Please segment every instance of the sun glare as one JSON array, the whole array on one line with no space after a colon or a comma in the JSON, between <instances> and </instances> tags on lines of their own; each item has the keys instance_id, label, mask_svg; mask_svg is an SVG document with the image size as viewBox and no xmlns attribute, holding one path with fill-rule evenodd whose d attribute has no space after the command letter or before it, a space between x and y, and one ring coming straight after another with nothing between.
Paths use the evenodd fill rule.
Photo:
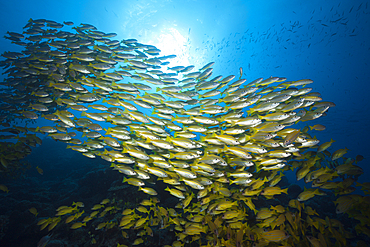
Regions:
<instances>
[{"instance_id":1,"label":"sun glare","mask_svg":"<svg viewBox=\"0 0 370 247\"><path fill-rule=\"evenodd\" d=\"M178 56L174 59L171 59L170 62L171 62L170 66L186 66L190 65L188 53L186 43L186 39L177 29L173 28L167 28L162 30L159 36L154 38L156 47L161 50L161 55L174 55Z\"/></svg>"}]
</instances>

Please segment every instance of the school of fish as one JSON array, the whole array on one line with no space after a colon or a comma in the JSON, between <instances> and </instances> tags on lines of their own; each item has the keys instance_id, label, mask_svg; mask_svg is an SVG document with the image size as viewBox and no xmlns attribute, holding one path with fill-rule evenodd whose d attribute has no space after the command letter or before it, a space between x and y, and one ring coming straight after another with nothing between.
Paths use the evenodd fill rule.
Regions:
<instances>
[{"instance_id":1,"label":"school of fish","mask_svg":"<svg viewBox=\"0 0 370 247\"><path fill-rule=\"evenodd\" d=\"M75 26L72 22L60 23L44 19L30 20L22 33L8 32L6 38L24 49L20 52L5 52L0 65L7 77L1 84L0 104L1 120L1 173L14 172L23 158L31 153L31 148L41 144L40 135L46 135L58 141L68 143L67 147L93 159L99 157L109 162L111 167L124 175L123 182L138 187L138 193L145 193L149 196L135 208L126 208L116 199L106 199L85 211L82 201L58 208L55 217L43 218L37 223L42 229L54 230L60 224L69 224L71 229L89 228L97 234L91 238L91 245L97 244L99 231L106 229L119 229L126 240L116 246L142 245L163 228L173 230L177 240L170 246L260 246L348 246L350 238L355 237L337 219L323 218L310 206L305 206L304 202L315 196L324 196L330 191L337 195L336 213L346 213L361 222L356 227L356 233L370 235L369 193L370 183L357 184L357 178L363 173L356 160L344 157L348 149L339 149L331 154L327 150L335 140L321 144L313 135L326 127L320 124L300 129L295 124L321 118L335 103L322 101L321 95L308 86L314 81L307 79L288 81L282 77L259 78L250 82L243 78L243 68L235 75L213 77L213 61L198 69L193 66L170 66L170 61L175 55L160 56L160 50L153 46L142 44L134 39L114 40L116 33L105 33L90 24L81 24L68 31L60 30L66 26ZM283 205L276 205L275 195L288 194L288 188L280 188L278 184L287 170L296 171L297 180L303 179L312 186ZM158 179L167 185L166 190L179 201L175 208L165 208L156 196L167 192L157 191L156 184ZM272 200L271 207L256 208L255 200ZM37 127L27 127L27 123L36 123L41 119L51 124ZM355 186L361 186L366 196L354 194ZM39 246L45 246L52 236L48 234ZM2 184L0 189L8 194L9 188ZM37 208L28 210L37 217ZM112 216L122 214L119 222ZM43 174L43 170L37 166L38 173ZM135 239L128 232L135 231ZM101 223L106 216L110 219Z\"/></svg>"}]
</instances>

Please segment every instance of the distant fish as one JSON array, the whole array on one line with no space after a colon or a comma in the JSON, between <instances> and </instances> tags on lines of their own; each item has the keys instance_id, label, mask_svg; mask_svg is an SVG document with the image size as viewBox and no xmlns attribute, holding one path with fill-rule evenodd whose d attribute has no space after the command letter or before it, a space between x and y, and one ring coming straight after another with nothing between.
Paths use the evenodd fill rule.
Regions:
<instances>
[{"instance_id":1,"label":"distant fish","mask_svg":"<svg viewBox=\"0 0 370 247\"><path fill-rule=\"evenodd\" d=\"M37 166L36 168L39 174L42 175L43 175L43 169L42 169Z\"/></svg>"},{"instance_id":2,"label":"distant fish","mask_svg":"<svg viewBox=\"0 0 370 247\"><path fill-rule=\"evenodd\" d=\"M9 191L8 187L2 184L0 184L0 190L4 191L4 192L8 193Z\"/></svg>"},{"instance_id":3,"label":"distant fish","mask_svg":"<svg viewBox=\"0 0 370 247\"><path fill-rule=\"evenodd\" d=\"M38 213L36 208L33 207L29 209L30 212L37 217Z\"/></svg>"},{"instance_id":4,"label":"distant fish","mask_svg":"<svg viewBox=\"0 0 370 247\"><path fill-rule=\"evenodd\" d=\"M322 131L326 129L326 127L325 126L320 124L315 124L317 125L311 126L308 127L312 130L315 130Z\"/></svg>"},{"instance_id":5,"label":"distant fish","mask_svg":"<svg viewBox=\"0 0 370 247\"><path fill-rule=\"evenodd\" d=\"M355 159L356 165L357 163L358 162L359 162L363 160L365 158L361 155L357 155Z\"/></svg>"},{"instance_id":6,"label":"distant fish","mask_svg":"<svg viewBox=\"0 0 370 247\"><path fill-rule=\"evenodd\" d=\"M41 238L37 245L37 247L45 247L49 242L52 236L52 234L48 234L50 235L47 235Z\"/></svg>"}]
</instances>

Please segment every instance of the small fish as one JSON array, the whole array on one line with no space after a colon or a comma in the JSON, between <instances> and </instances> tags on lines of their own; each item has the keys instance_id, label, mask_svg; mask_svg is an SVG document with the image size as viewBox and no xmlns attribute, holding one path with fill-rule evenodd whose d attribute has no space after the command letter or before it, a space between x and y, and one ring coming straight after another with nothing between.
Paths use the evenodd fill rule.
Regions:
<instances>
[{"instance_id":1,"label":"small fish","mask_svg":"<svg viewBox=\"0 0 370 247\"><path fill-rule=\"evenodd\" d=\"M50 234L45 236L41 238L37 245L37 247L43 247L47 246L47 245L51 239L52 235L52 233Z\"/></svg>"},{"instance_id":2,"label":"small fish","mask_svg":"<svg viewBox=\"0 0 370 247\"><path fill-rule=\"evenodd\" d=\"M153 195L157 195L157 193L154 189L147 187L148 188L139 187L139 191L140 190L147 194L155 196Z\"/></svg>"},{"instance_id":3,"label":"small fish","mask_svg":"<svg viewBox=\"0 0 370 247\"><path fill-rule=\"evenodd\" d=\"M185 199L185 197L182 192L176 189L170 189L168 186L165 190L170 192L170 194L174 195L174 196L179 198L181 199Z\"/></svg>"},{"instance_id":4,"label":"small fish","mask_svg":"<svg viewBox=\"0 0 370 247\"><path fill-rule=\"evenodd\" d=\"M110 201L110 199L104 199L99 203L103 205L104 205L109 203Z\"/></svg>"},{"instance_id":5,"label":"small fish","mask_svg":"<svg viewBox=\"0 0 370 247\"><path fill-rule=\"evenodd\" d=\"M4 192L8 193L9 191L8 187L2 184L0 184L0 190L4 191Z\"/></svg>"},{"instance_id":6,"label":"small fish","mask_svg":"<svg viewBox=\"0 0 370 247\"><path fill-rule=\"evenodd\" d=\"M344 149L340 149L336 151L332 154L332 158L331 156L332 161L336 160L340 158L350 150L346 148Z\"/></svg>"},{"instance_id":7,"label":"small fish","mask_svg":"<svg viewBox=\"0 0 370 247\"><path fill-rule=\"evenodd\" d=\"M267 196L271 196L283 193L288 194L288 188L282 189L280 189L280 188L276 186L277 187L266 187L266 188L262 190L261 195Z\"/></svg>"},{"instance_id":8,"label":"small fish","mask_svg":"<svg viewBox=\"0 0 370 247\"><path fill-rule=\"evenodd\" d=\"M84 207L84 203L82 202L74 202L73 201L72 206L80 207Z\"/></svg>"},{"instance_id":9,"label":"small fish","mask_svg":"<svg viewBox=\"0 0 370 247\"><path fill-rule=\"evenodd\" d=\"M226 201L224 202L218 203L215 208L215 209L219 211L227 209L238 205L238 202L236 201L232 202L230 201Z\"/></svg>"},{"instance_id":10,"label":"small fish","mask_svg":"<svg viewBox=\"0 0 370 247\"><path fill-rule=\"evenodd\" d=\"M274 211L271 211L267 208L261 208L258 212L256 216L257 217L255 218L260 220L270 218L274 213Z\"/></svg>"},{"instance_id":11,"label":"small fish","mask_svg":"<svg viewBox=\"0 0 370 247\"><path fill-rule=\"evenodd\" d=\"M241 66L239 69L240 75L239 79L241 79L241 78L243 75L243 68Z\"/></svg>"},{"instance_id":12,"label":"small fish","mask_svg":"<svg viewBox=\"0 0 370 247\"><path fill-rule=\"evenodd\" d=\"M356 164L364 159L365 158L361 155L357 155L355 159L355 162Z\"/></svg>"},{"instance_id":13,"label":"small fish","mask_svg":"<svg viewBox=\"0 0 370 247\"><path fill-rule=\"evenodd\" d=\"M325 126L320 124L315 124L317 125L311 126L308 127L312 130L315 130L322 131L326 129L326 127Z\"/></svg>"},{"instance_id":14,"label":"small fish","mask_svg":"<svg viewBox=\"0 0 370 247\"><path fill-rule=\"evenodd\" d=\"M286 231L282 230L270 230L272 231L268 231L261 234L263 239L264 239L268 241L275 242L280 242L288 238L289 238L289 234Z\"/></svg>"},{"instance_id":15,"label":"small fish","mask_svg":"<svg viewBox=\"0 0 370 247\"><path fill-rule=\"evenodd\" d=\"M124 176L123 182L126 182L132 185L137 186L144 186L145 184L142 180L134 178L130 178L128 179L125 177Z\"/></svg>"},{"instance_id":16,"label":"small fish","mask_svg":"<svg viewBox=\"0 0 370 247\"><path fill-rule=\"evenodd\" d=\"M299 194L297 200L300 201L305 201L315 196L316 195L325 195L318 190L320 189L305 189L304 191Z\"/></svg>"},{"instance_id":17,"label":"small fish","mask_svg":"<svg viewBox=\"0 0 370 247\"><path fill-rule=\"evenodd\" d=\"M83 227L81 226L86 226L86 222L81 223L83 222L77 222L75 223L69 228L73 229L77 229Z\"/></svg>"},{"instance_id":18,"label":"small fish","mask_svg":"<svg viewBox=\"0 0 370 247\"><path fill-rule=\"evenodd\" d=\"M287 146L293 143L298 137L300 133L300 130L295 130L293 131L287 135L284 139L284 143L283 141L284 146Z\"/></svg>"},{"instance_id":19,"label":"small fish","mask_svg":"<svg viewBox=\"0 0 370 247\"><path fill-rule=\"evenodd\" d=\"M333 142L335 142L332 138L331 141L327 142L326 142L322 144L318 147L317 152L322 152L329 148Z\"/></svg>"},{"instance_id":20,"label":"small fish","mask_svg":"<svg viewBox=\"0 0 370 247\"><path fill-rule=\"evenodd\" d=\"M38 213L36 208L33 207L29 209L30 212L37 217Z\"/></svg>"},{"instance_id":21,"label":"small fish","mask_svg":"<svg viewBox=\"0 0 370 247\"><path fill-rule=\"evenodd\" d=\"M42 175L43 175L43 169L42 169L37 166L36 168L39 174Z\"/></svg>"}]
</instances>

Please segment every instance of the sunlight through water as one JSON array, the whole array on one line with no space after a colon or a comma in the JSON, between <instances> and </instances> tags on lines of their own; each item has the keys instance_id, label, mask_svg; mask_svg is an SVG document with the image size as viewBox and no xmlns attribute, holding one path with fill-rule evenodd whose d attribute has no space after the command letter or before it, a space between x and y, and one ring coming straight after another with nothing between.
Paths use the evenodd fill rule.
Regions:
<instances>
[{"instance_id":1,"label":"sunlight through water","mask_svg":"<svg viewBox=\"0 0 370 247\"><path fill-rule=\"evenodd\" d=\"M186 66L190 65L188 52L187 40L177 29L173 28L167 28L162 30L160 35L158 37L154 37L152 44L161 50L161 55L171 55L176 54L176 58L171 60L171 66Z\"/></svg>"}]
</instances>

